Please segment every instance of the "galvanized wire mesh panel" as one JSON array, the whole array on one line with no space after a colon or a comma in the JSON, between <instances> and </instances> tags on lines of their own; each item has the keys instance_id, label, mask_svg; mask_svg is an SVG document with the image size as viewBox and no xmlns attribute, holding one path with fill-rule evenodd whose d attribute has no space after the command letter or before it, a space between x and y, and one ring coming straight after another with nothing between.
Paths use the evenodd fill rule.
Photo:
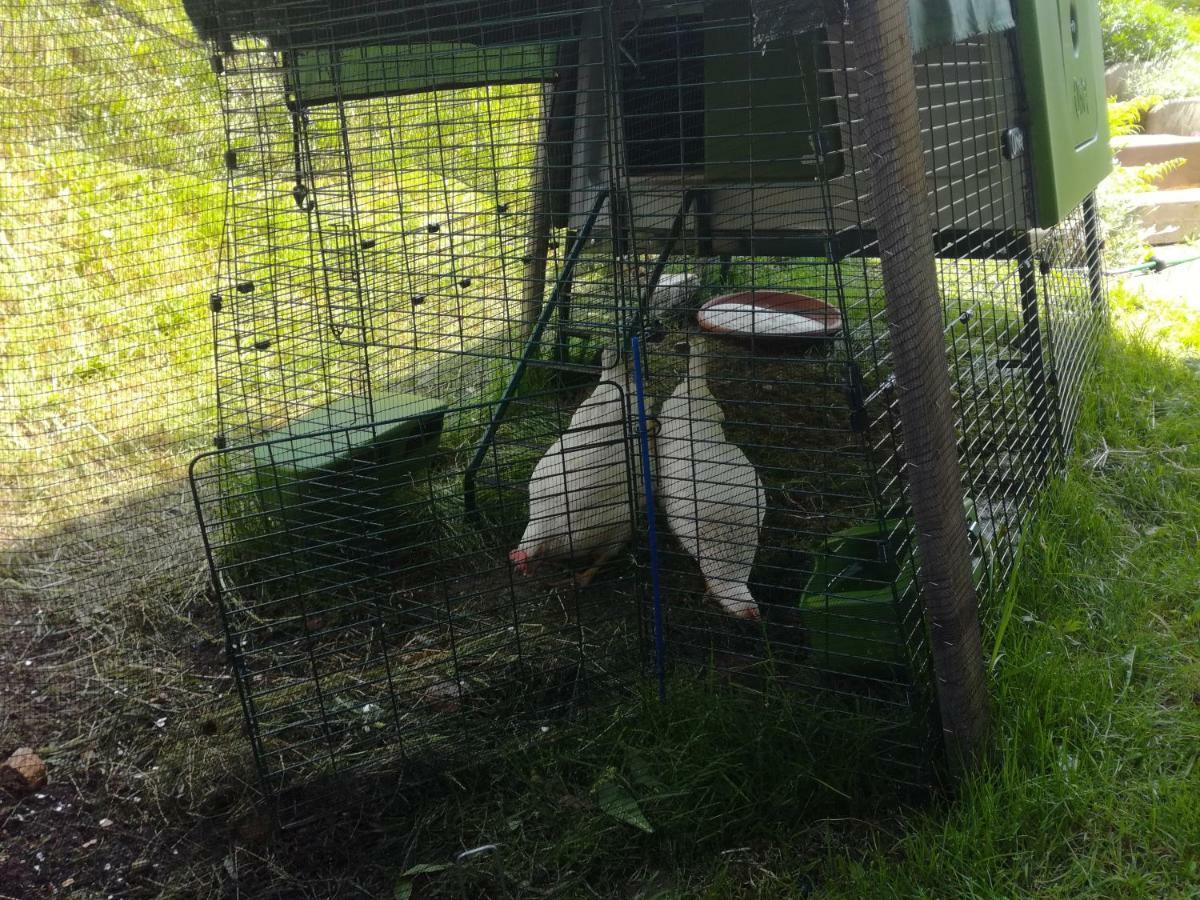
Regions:
<instances>
[{"instance_id":1,"label":"galvanized wire mesh panel","mask_svg":"<svg viewBox=\"0 0 1200 900\"><path fill-rule=\"evenodd\" d=\"M215 83L198 40L178 3L56 2L5 5L0 19L0 360L0 754L20 745L56 749L53 764L69 771L87 747L109 753L123 727L154 743L152 705L173 710L196 705L207 692L191 673L213 669L193 651L199 635L186 623L193 610L204 609L204 565L186 485L186 461L211 438L214 415L210 386L211 346L203 299L209 291L221 234L221 121ZM112 755L114 784L141 765Z\"/></svg>"},{"instance_id":2,"label":"galvanized wire mesh panel","mask_svg":"<svg viewBox=\"0 0 1200 900\"><path fill-rule=\"evenodd\" d=\"M569 426L570 414L559 393L529 395L490 451L486 469L498 473L481 492L481 512L489 526L482 530L463 508L461 448L478 435L476 408L438 409L410 417L249 444L203 455L192 468L198 507L209 543L259 768L273 788L332 776L396 774L409 778L486 755L509 738L539 739L590 703L627 693L639 670L637 587L632 571L608 570L585 591L548 572L534 579L518 578L508 565L507 550L519 540L525 517L523 490L536 456ZM343 461L332 446L349 441L364 450ZM621 439L611 448L625 466L629 440ZM614 501L628 517L635 498L630 494Z\"/></svg>"},{"instance_id":3,"label":"galvanized wire mesh panel","mask_svg":"<svg viewBox=\"0 0 1200 900\"><path fill-rule=\"evenodd\" d=\"M880 260L898 203L927 204L951 392L924 400L953 407L969 568L983 603L1004 587L1039 491L1067 449L1104 304L1095 218L1086 205L1053 230L1034 231L1024 87L1010 32L929 50L914 60L926 196L896 196L869 144L863 48L853 20L762 37L745 2L619 4L524 0L445 4L186 3L206 43L197 42L178 9L64 3L12 12L4 25L39 57L3 51L23 103L0 111L1 163L19 199L6 199L2 254L10 401L4 404L6 579L6 715L30 744L69 732L41 704L112 689L129 630L150 632L150 654L180 667L178 619L217 614L199 603L195 502L260 773L272 788L343 773L419 773L541 736L665 661L671 679L707 675L753 692L784 688L810 711L813 731L891 759L899 781L926 781L941 727L909 455L921 423L902 421L894 289ZM658 534L646 533L646 490L658 493ZM182 463L213 437L217 446L194 460L189 500ZM645 365L632 370L626 347L637 336Z\"/></svg>"},{"instance_id":4,"label":"galvanized wire mesh panel","mask_svg":"<svg viewBox=\"0 0 1200 900\"><path fill-rule=\"evenodd\" d=\"M589 403L585 385L599 348L647 338L639 383L622 382L652 412L653 488L663 520L654 555L634 549L630 587L572 586L572 602L614 606L632 635L642 588L655 581L668 664L695 663L743 686L783 685L823 699L829 731L865 727L905 780L924 780L939 729L883 269L877 259L884 229L864 123L853 21L759 42L745 4L561 7L501 3L474 7L464 20L380 17L373 9L292 23L285 3L249 24L213 19L229 134L231 237L216 314L223 450L202 462L196 480L241 670L243 691L265 774L280 780L294 769L376 767L413 754L436 762L454 720L526 662L484 642L495 670L459 660L454 631L491 633L489 616L510 617L513 645L537 638L546 625L521 613L546 586L525 578L531 521L574 514L568 480L560 498L534 497L535 463ZM1010 33L925 52L914 62L927 191L950 381L953 404L974 587L985 600L1008 579L1023 522L1070 434L1071 402L1098 307L1076 295L1092 283L1055 273L1047 254L1079 229L1031 235L1029 172L1022 150L1022 91ZM321 485L364 451L394 440L395 403L435 403L445 422L401 504L388 488ZM239 537L242 517L278 532L296 504L322 509L283 552ZM288 446L291 501L265 501L280 469L262 450ZM642 490L628 407L620 440L631 496ZM332 442L313 474L290 458L317 430ZM370 753L327 696L382 717L363 729ZM377 673L352 675L343 642L369 644ZM605 642L579 628L573 672ZM448 576L469 543L476 589ZM788 333L796 294L807 296L804 334ZM278 645L267 639L277 615L297 629ZM336 626L322 610L330 595L343 596ZM550 714L529 696L516 718ZM534 475L526 497L491 508ZM436 661L425 675L409 659L414 649ZM419 550L423 563L413 568L388 555ZM532 389L554 421L528 408ZM421 540L398 523L415 519Z\"/></svg>"}]
</instances>

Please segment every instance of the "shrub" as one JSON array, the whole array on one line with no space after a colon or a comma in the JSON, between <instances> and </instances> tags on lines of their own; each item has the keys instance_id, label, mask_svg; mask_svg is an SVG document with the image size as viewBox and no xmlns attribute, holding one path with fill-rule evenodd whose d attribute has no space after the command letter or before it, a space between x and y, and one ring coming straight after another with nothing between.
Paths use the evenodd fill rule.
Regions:
<instances>
[{"instance_id":1,"label":"shrub","mask_svg":"<svg viewBox=\"0 0 1200 900\"><path fill-rule=\"evenodd\" d=\"M1186 15L1163 6L1153 0L1101 0L1101 18L1105 44L1105 58L1108 63L1143 61L1163 58L1177 53L1190 39L1189 21Z\"/></svg>"}]
</instances>

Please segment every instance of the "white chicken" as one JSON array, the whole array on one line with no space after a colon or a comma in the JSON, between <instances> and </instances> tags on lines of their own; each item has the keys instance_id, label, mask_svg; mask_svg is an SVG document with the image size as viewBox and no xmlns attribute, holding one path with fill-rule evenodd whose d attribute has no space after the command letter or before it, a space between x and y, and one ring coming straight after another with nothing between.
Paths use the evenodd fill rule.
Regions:
<instances>
[{"instance_id":1,"label":"white chicken","mask_svg":"<svg viewBox=\"0 0 1200 900\"><path fill-rule=\"evenodd\" d=\"M541 559L560 559L571 563L577 568L576 585L586 587L600 570L630 539L634 528L630 499L639 494L641 471L636 424L629 418L635 406L630 372L613 351L606 351L599 384L574 414L566 431L555 441L536 466L529 482L529 521L518 547L509 553L510 562L520 575L532 575Z\"/></svg>"},{"instance_id":2,"label":"white chicken","mask_svg":"<svg viewBox=\"0 0 1200 900\"><path fill-rule=\"evenodd\" d=\"M687 375L664 404L658 418L657 453L658 490L670 528L685 550L696 559L705 581L707 594L732 615L753 620L760 615L747 583L756 556L765 507L765 494L755 469L741 449L727 440L722 427L725 415L706 384L707 357L698 338L692 344Z\"/></svg>"}]
</instances>

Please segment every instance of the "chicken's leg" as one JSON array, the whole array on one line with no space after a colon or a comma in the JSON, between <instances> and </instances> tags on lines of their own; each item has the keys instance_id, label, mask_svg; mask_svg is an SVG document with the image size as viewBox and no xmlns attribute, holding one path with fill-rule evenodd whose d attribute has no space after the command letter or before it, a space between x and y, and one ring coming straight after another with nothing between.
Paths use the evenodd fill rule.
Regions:
<instances>
[{"instance_id":1,"label":"chicken's leg","mask_svg":"<svg viewBox=\"0 0 1200 900\"><path fill-rule=\"evenodd\" d=\"M574 578L574 582L577 589L584 589L589 586L591 582L602 568L619 553L622 548L623 544L614 542L602 547L598 556L594 558L592 566L584 571L577 573Z\"/></svg>"}]
</instances>

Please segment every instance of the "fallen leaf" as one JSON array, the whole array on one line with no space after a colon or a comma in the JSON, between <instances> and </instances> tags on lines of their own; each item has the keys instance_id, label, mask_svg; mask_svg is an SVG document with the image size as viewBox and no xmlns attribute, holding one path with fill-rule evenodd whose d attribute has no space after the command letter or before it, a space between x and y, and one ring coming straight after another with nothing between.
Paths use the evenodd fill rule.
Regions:
<instances>
[{"instance_id":1,"label":"fallen leaf","mask_svg":"<svg viewBox=\"0 0 1200 900\"><path fill-rule=\"evenodd\" d=\"M602 811L621 822L631 825L647 833L653 833L653 828L642 811L636 799L625 785L616 779L615 774L609 773L596 786L597 803Z\"/></svg>"},{"instance_id":2,"label":"fallen leaf","mask_svg":"<svg viewBox=\"0 0 1200 900\"><path fill-rule=\"evenodd\" d=\"M411 900L413 889L413 878L418 875L428 875L440 873L450 868L450 864L438 863L426 863L413 866L401 874L394 888L393 896L394 900Z\"/></svg>"}]
</instances>

